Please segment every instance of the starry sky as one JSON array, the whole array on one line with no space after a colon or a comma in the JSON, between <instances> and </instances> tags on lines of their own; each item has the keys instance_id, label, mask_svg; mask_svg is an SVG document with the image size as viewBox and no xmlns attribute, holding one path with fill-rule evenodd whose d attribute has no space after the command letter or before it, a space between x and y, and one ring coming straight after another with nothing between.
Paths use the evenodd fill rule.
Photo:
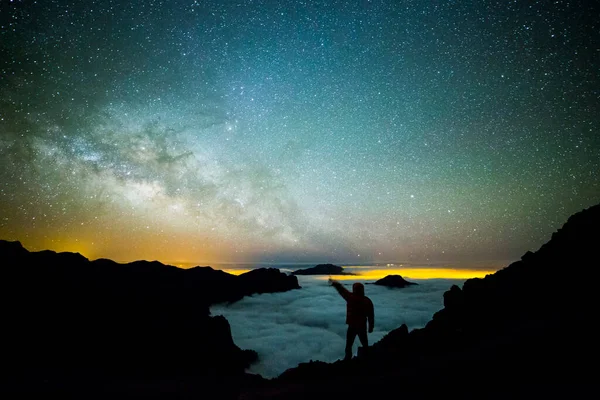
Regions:
<instances>
[{"instance_id":1,"label":"starry sky","mask_svg":"<svg viewBox=\"0 0 600 400\"><path fill-rule=\"evenodd\" d=\"M600 7L596 1L462 1L454 0L254 1L0 0L0 239L19 240L31 250L77 251L92 259L103 257L117 260L156 259L166 262L334 262L339 263L404 262L462 264L517 260L526 250L537 250L573 213L600 202Z\"/></svg>"}]
</instances>

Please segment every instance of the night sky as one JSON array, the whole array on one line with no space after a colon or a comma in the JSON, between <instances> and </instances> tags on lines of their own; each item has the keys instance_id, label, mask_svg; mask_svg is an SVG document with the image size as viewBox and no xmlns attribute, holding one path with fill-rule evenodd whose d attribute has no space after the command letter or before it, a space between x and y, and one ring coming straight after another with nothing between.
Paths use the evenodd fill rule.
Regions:
<instances>
[{"instance_id":1,"label":"night sky","mask_svg":"<svg viewBox=\"0 0 600 400\"><path fill-rule=\"evenodd\" d=\"M395 262L467 264L517 260L526 250L537 250L573 213L600 202L600 8L597 1L326 1L90 1L0 1L0 239L19 240L30 250L78 251L90 258L157 259L166 262Z\"/></svg>"}]
</instances>

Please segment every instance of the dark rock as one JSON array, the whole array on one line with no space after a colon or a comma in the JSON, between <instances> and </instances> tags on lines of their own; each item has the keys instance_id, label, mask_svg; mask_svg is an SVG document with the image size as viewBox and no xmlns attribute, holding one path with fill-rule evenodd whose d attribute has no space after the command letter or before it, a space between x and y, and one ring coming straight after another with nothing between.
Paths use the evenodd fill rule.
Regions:
<instances>
[{"instance_id":1,"label":"dark rock","mask_svg":"<svg viewBox=\"0 0 600 400\"><path fill-rule=\"evenodd\" d=\"M233 341L229 325L223 316L209 316L209 305L217 302L238 300L246 295L299 288L297 278L272 269L236 276L207 267L198 267L186 270L156 262L143 261L121 264L105 259L90 261L78 253L58 253L51 251L29 252L18 242L0 241L2 288L0 293L3 333L1 364L13 378L34 380L49 377L63 382L67 376L82 375L128 380L135 379L167 379L184 376L240 377L251 362L257 359L256 351L239 349Z\"/></svg>"},{"instance_id":2,"label":"dark rock","mask_svg":"<svg viewBox=\"0 0 600 400\"><path fill-rule=\"evenodd\" d=\"M390 287L397 288L402 288L413 285L417 285L417 283L406 281L402 276L398 275L389 275L385 277L373 283L373 284L377 285Z\"/></svg>"},{"instance_id":3,"label":"dark rock","mask_svg":"<svg viewBox=\"0 0 600 400\"><path fill-rule=\"evenodd\" d=\"M354 275L356 274L345 272L343 267L342 267L331 264L320 264L314 267L304 269L300 269L292 272L293 275Z\"/></svg>"},{"instance_id":4,"label":"dark rock","mask_svg":"<svg viewBox=\"0 0 600 400\"><path fill-rule=\"evenodd\" d=\"M443 297L444 301L444 307L447 309L454 309L461 308L464 304L464 296L462 290L456 285L452 285L450 289L444 293Z\"/></svg>"},{"instance_id":5,"label":"dark rock","mask_svg":"<svg viewBox=\"0 0 600 400\"><path fill-rule=\"evenodd\" d=\"M251 288L252 293L270 293L287 291L291 289L300 289L297 277L292 275L288 275L275 268L258 268L242 274L238 278L242 286L243 287Z\"/></svg>"},{"instance_id":6,"label":"dark rock","mask_svg":"<svg viewBox=\"0 0 600 400\"><path fill-rule=\"evenodd\" d=\"M400 327L393 330L387 334L378 342L371 346L371 354L381 357L400 359L401 358L406 358L409 349L407 348L409 336L408 328L406 324L402 324Z\"/></svg>"},{"instance_id":7,"label":"dark rock","mask_svg":"<svg viewBox=\"0 0 600 400\"><path fill-rule=\"evenodd\" d=\"M528 262L532 260L532 256L534 256L534 253L530 252L532 251L527 251L521 258L522 261L527 262Z\"/></svg>"}]
</instances>

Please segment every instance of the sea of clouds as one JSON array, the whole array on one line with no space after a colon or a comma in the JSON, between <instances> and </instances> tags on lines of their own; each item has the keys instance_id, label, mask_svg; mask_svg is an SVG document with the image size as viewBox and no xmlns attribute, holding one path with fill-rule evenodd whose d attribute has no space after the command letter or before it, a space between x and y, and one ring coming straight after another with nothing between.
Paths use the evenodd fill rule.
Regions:
<instances>
[{"instance_id":1,"label":"sea of clouds","mask_svg":"<svg viewBox=\"0 0 600 400\"><path fill-rule=\"evenodd\" d=\"M230 323L234 342L243 349L256 350L260 359L246 371L261 375L266 378L272 378L301 363L313 360L332 362L344 357L346 328L345 321L346 307L345 302L327 281L327 276L298 276L301 289L280 293L253 295L232 304L219 304L211 307L211 315L224 315ZM365 280L365 294L373 301L375 310L375 330L369 336L369 344L375 343L392 330L405 323L410 330L423 327L432 317L435 312L443 308L443 293L454 284L461 286L464 280L440 279L413 280L417 285L400 289L377 286ZM350 290L354 280L342 280L342 284ZM360 342L357 337L353 349L355 355Z\"/></svg>"}]
</instances>

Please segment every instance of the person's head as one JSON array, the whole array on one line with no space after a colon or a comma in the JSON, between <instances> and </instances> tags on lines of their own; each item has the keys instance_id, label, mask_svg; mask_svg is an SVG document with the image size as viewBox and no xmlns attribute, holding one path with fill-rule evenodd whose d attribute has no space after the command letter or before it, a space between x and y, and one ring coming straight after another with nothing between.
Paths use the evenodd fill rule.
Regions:
<instances>
[{"instance_id":1,"label":"person's head","mask_svg":"<svg viewBox=\"0 0 600 400\"><path fill-rule=\"evenodd\" d=\"M357 282L352 285L353 293L359 295L364 296L364 285L361 283Z\"/></svg>"}]
</instances>

